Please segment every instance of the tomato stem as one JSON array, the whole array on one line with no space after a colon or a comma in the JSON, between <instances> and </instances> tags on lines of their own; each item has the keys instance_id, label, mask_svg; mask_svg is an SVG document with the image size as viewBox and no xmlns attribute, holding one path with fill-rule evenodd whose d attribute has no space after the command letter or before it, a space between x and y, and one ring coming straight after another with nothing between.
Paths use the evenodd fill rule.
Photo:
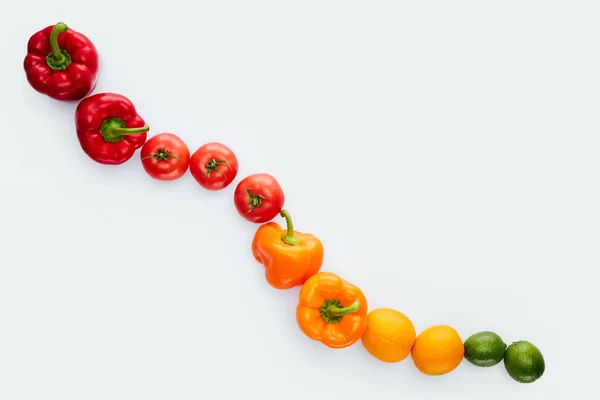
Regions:
<instances>
[{"instance_id":1,"label":"tomato stem","mask_svg":"<svg viewBox=\"0 0 600 400\"><path fill-rule=\"evenodd\" d=\"M218 169L218 168L221 163L225 163L230 170L231 168L229 165L226 160L218 160L212 159L212 160L208 162L205 166L207 170L205 174L204 173L205 177L207 177L213 172L221 173Z\"/></svg>"},{"instance_id":2,"label":"tomato stem","mask_svg":"<svg viewBox=\"0 0 600 400\"><path fill-rule=\"evenodd\" d=\"M251 212L256 208L260 207L262 203L262 200L268 200L268 198L267 198L261 194L253 194L251 190L247 188L247 192L250 198L247 204L251 206L251 208L245 213L248 214Z\"/></svg>"},{"instance_id":3,"label":"tomato stem","mask_svg":"<svg viewBox=\"0 0 600 400\"><path fill-rule=\"evenodd\" d=\"M294 230L292 220L290 215L288 211L284 209L285 210L281 210L280 215L285 218L287 227L286 234L281 237L283 242L289 245L298 245L301 241L296 237L294 235Z\"/></svg>"},{"instance_id":4,"label":"tomato stem","mask_svg":"<svg viewBox=\"0 0 600 400\"><path fill-rule=\"evenodd\" d=\"M159 148L156 153L153 154L145 157L142 159L155 158L160 161L166 161L169 159L179 159L177 156L170 154L168 149L163 149Z\"/></svg>"}]
</instances>

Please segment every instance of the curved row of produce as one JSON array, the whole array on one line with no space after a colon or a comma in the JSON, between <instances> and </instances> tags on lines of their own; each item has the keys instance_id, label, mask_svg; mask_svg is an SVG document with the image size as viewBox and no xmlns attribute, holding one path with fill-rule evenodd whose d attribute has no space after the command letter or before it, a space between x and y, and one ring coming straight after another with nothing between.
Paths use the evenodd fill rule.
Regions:
<instances>
[{"instance_id":1,"label":"curved row of produce","mask_svg":"<svg viewBox=\"0 0 600 400\"><path fill-rule=\"evenodd\" d=\"M446 325L432 326L417 334L412 321L400 311L389 308L380 308L369 311L366 297L359 287L330 272L321 271L324 255L323 244L316 235L295 231L289 211L284 209L285 195L277 179L268 173L248 175L240 180L234 191L234 205L240 216L252 223L259 224L251 244L252 253L257 262L264 266L266 281L275 289L283 290L301 286L296 314L298 326L307 337L335 349L345 348L360 341L370 354L383 362L392 363L403 361L410 355L417 369L426 375L443 375L455 370L464 359L479 367L492 367L503 361L506 371L516 382L529 383L539 380L545 370L545 361L539 349L529 341L518 341L508 345L494 332L477 332L463 342L456 330ZM181 178L188 170L197 183L207 190L223 190L237 178L239 166L235 153L225 144L217 142L207 143L192 152L181 138L171 133L160 133L148 139L149 127L128 98L116 93L92 93L96 86L99 61L97 49L88 37L67 27L63 22L47 27L33 34L29 40L24 65L27 80L36 91L59 101L79 101L75 114L75 130L82 149L93 161L107 165L120 165L131 159L138 149L142 166L148 175L157 180L173 180ZM272 220L278 216L285 220L285 228Z\"/></svg>"}]
</instances>

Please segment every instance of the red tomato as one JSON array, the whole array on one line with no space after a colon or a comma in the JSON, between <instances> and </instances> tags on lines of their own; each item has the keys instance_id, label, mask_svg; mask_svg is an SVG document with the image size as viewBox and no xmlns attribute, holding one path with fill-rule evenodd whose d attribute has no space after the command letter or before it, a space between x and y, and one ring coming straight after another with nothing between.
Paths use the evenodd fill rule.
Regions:
<instances>
[{"instance_id":1,"label":"red tomato","mask_svg":"<svg viewBox=\"0 0 600 400\"><path fill-rule=\"evenodd\" d=\"M193 154L190 163L190 172L196 181L204 188L210 190L220 190L228 186L235 178L238 172L238 161L233 151L222 143L212 142L199 147Z\"/></svg>"},{"instance_id":2,"label":"red tomato","mask_svg":"<svg viewBox=\"0 0 600 400\"><path fill-rule=\"evenodd\" d=\"M241 216L251 222L262 223L269 221L279 214L284 205L285 197L282 188L276 179L272 175L262 173L248 176L238 183L234 193L234 202L237 210Z\"/></svg>"},{"instance_id":3,"label":"red tomato","mask_svg":"<svg viewBox=\"0 0 600 400\"><path fill-rule=\"evenodd\" d=\"M178 136L170 133L161 133L149 139L143 146L140 153L143 167L148 174L155 179L167 181L177 179L184 175L189 166L190 154L188 147Z\"/></svg>"}]
</instances>

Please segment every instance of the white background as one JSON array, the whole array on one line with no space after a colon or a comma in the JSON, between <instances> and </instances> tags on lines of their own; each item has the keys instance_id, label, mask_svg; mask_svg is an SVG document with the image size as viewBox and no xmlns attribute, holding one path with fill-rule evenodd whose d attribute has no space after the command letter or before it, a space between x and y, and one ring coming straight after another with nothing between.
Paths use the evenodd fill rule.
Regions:
<instances>
[{"instance_id":1,"label":"white background","mask_svg":"<svg viewBox=\"0 0 600 400\"><path fill-rule=\"evenodd\" d=\"M215 1L143 3L34 0L2 3L0 65L2 130L0 304L0 400L228 399L232 398L305 399L309 396L337 399L550 399L593 398L597 341L597 285L590 277L599 266L599 109L600 105L599 6L598 1ZM363 288L371 307L393 307L410 316L418 332L434 324L451 324L465 340L471 333L492 329L509 342L528 339L541 349L548 365L542 379L528 386L509 379L502 364L488 370L464 363L451 374L435 378L419 374L410 358L393 366L376 361L359 343L345 350L331 350L305 337L296 326L294 311L299 290L277 291L266 285L263 268L253 260L249 246L256 226L238 216L232 202L233 188L245 175L267 171L282 183L297 230L318 234L326 248L324 268ZM241 170L234 184L217 194L204 190L189 176L167 184L145 176L137 155L118 168L95 164L79 148L73 120L75 106L40 96L27 84L22 66L27 41L34 32L61 20L87 35L99 49L102 70L97 90L118 92L132 99L154 134L171 131L186 140L192 152L207 141L221 141L237 152Z\"/></svg>"}]
</instances>

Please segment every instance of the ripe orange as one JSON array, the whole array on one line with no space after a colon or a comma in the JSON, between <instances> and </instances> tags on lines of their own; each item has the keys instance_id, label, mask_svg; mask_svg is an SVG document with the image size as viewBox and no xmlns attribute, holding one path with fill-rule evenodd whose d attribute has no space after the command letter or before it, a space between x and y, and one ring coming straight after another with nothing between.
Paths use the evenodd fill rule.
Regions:
<instances>
[{"instance_id":1,"label":"ripe orange","mask_svg":"<svg viewBox=\"0 0 600 400\"><path fill-rule=\"evenodd\" d=\"M376 358L384 362L392 363L402 361L409 355L415 339L416 333L412 321L401 312L388 308L378 308L371 311L367 317L367 327L361 339L363 345L368 352Z\"/></svg>"},{"instance_id":2,"label":"ripe orange","mask_svg":"<svg viewBox=\"0 0 600 400\"><path fill-rule=\"evenodd\" d=\"M418 335L413 346L411 355L414 362L419 371L427 375L441 375L449 373L458 367L462 361L464 354L464 345L457 331L450 327L445 325L437 325L428 328Z\"/></svg>"}]
</instances>

